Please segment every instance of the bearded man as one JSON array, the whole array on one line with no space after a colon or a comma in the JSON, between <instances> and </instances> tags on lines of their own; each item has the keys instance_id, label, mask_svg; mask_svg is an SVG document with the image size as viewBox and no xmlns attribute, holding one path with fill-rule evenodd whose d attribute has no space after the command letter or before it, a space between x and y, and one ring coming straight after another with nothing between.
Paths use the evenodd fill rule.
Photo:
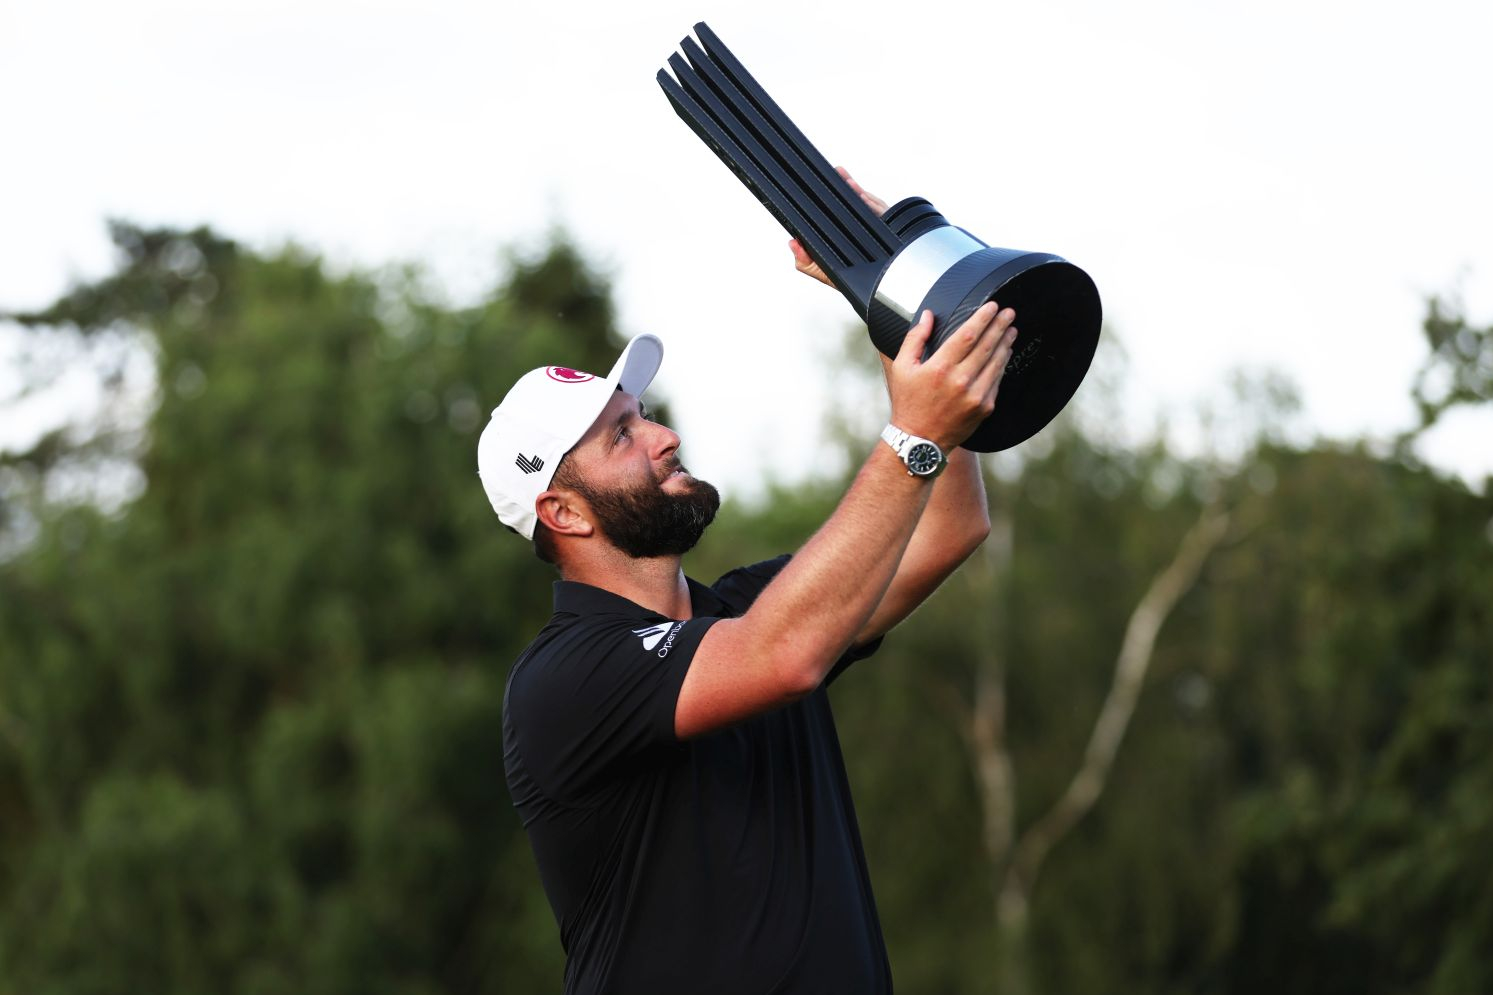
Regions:
<instances>
[{"instance_id":1,"label":"bearded man","mask_svg":"<svg viewBox=\"0 0 1493 995\"><path fill-rule=\"evenodd\" d=\"M483 485L502 522L532 542L538 556L558 567L553 616L511 668L503 714L506 776L560 929L567 993L874 995L891 991L891 975L826 688L929 595L987 536L990 523L977 459L957 446L993 411L999 381L1016 336L1014 313L991 302L925 360L933 315L924 312L885 367L891 419L832 515L796 554L735 569L708 586L684 576L681 561L718 510L718 493L679 462L680 437L651 419L639 400L662 362L662 344L650 334L632 339L606 378L555 365L525 374L494 411L478 445ZM799 269L822 278L796 245Z\"/></svg>"}]
</instances>

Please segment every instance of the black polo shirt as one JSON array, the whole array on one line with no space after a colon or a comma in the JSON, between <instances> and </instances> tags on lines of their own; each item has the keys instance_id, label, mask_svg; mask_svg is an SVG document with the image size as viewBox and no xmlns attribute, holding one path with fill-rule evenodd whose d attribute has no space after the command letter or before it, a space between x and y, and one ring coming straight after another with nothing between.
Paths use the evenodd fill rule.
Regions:
<instances>
[{"instance_id":1,"label":"black polo shirt","mask_svg":"<svg viewBox=\"0 0 1493 995\"><path fill-rule=\"evenodd\" d=\"M675 706L685 674L705 632L719 619L740 616L788 559L781 558L730 572L708 588L689 580L693 618L670 620L606 590L568 581L555 584L555 614L511 670L503 711L507 782L533 848L566 953L565 992L713 995L788 993L871 995L891 991L891 977L842 758L825 687L790 705L711 734L680 742L674 734ZM831 676L874 647L840 660Z\"/></svg>"}]
</instances>

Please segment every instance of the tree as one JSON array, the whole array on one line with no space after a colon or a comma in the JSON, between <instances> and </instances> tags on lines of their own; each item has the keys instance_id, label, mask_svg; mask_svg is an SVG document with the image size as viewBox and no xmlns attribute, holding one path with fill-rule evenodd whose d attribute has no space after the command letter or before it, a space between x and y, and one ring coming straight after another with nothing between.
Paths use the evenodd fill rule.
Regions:
<instances>
[{"instance_id":1,"label":"tree","mask_svg":"<svg viewBox=\"0 0 1493 995\"><path fill-rule=\"evenodd\" d=\"M486 412L521 371L552 361L603 369L618 348L608 286L562 238L535 260L514 260L509 281L472 309L440 306L412 273L330 275L320 260L294 247L261 255L211 233L114 226L119 269L37 313L14 316L39 350L64 337L87 343L115 335L151 357L156 375L137 439L107 429L52 433L29 452L5 455L11 523L32 522L0 569L0 988L63 993L138 991L476 992L551 987L560 970L552 922L503 784L499 717L506 666L548 609L549 571L498 525L475 477L475 442ZM55 499L56 474L98 475L106 461L137 466L142 485L111 504Z\"/></svg>"},{"instance_id":2,"label":"tree","mask_svg":"<svg viewBox=\"0 0 1493 995\"><path fill-rule=\"evenodd\" d=\"M1493 401L1493 325L1477 327L1469 323L1459 302L1433 297L1428 302L1422 329L1428 348L1428 353L1417 372L1411 389L1419 417L1418 424L1400 436L1398 444L1402 451L1417 437L1433 426L1445 412L1457 406L1483 404Z\"/></svg>"}]
</instances>

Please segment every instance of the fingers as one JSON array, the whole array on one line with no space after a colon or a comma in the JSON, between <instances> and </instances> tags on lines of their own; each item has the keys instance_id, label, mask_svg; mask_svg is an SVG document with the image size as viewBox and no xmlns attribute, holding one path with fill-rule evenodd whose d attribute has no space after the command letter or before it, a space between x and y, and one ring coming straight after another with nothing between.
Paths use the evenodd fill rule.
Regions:
<instances>
[{"instance_id":1,"label":"fingers","mask_svg":"<svg viewBox=\"0 0 1493 995\"><path fill-rule=\"evenodd\" d=\"M1018 332L1016 326L1012 325L1005 329L998 342L997 346L986 365L977 376L974 387L981 396L988 396L992 403L1013 351Z\"/></svg>"},{"instance_id":2,"label":"fingers","mask_svg":"<svg viewBox=\"0 0 1493 995\"><path fill-rule=\"evenodd\" d=\"M920 359L932 338L935 320L932 311L925 309L905 335L887 376L895 423L902 429L953 444L963 440L994 408L999 381L1011 355L1016 335L1014 310L990 302L982 306L940 346L925 364Z\"/></svg>"},{"instance_id":3,"label":"fingers","mask_svg":"<svg viewBox=\"0 0 1493 995\"><path fill-rule=\"evenodd\" d=\"M1014 326L1015 310L1010 308L1002 309L992 300L981 306L958 331L940 346L936 355L950 364L950 373L969 384L974 396L992 398L1013 349L1016 335Z\"/></svg>"},{"instance_id":4,"label":"fingers","mask_svg":"<svg viewBox=\"0 0 1493 995\"><path fill-rule=\"evenodd\" d=\"M933 329L934 319L932 310L924 310L917 321L909 330L904 337L895 360L896 364L912 366L919 365Z\"/></svg>"},{"instance_id":5,"label":"fingers","mask_svg":"<svg viewBox=\"0 0 1493 995\"><path fill-rule=\"evenodd\" d=\"M993 301L983 305L968 317L963 324L941 343L935 355L938 361L952 367L972 365L971 376L981 367L995 349L999 336L1010 323L1009 319L996 331L994 327L998 322L999 306Z\"/></svg>"},{"instance_id":6,"label":"fingers","mask_svg":"<svg viewBox=\"0 0 1493 995\"><path fill-rule=\"evenodd\" d=\"M836 167L837 172L872 211L879 217L885 213L888 207L885 201L865 191L851 175L845 167Z\"/></svg>"},{"instance_id":7,"label":"fingers","mask_svg":"<svg viewBox=\"0 0 1493 995\"><path fill-rule=\"evenodd\" d=\"M795 269L804 274L827 285L834 286L820 267L794 238L788 243L795 260Z\"/></svg>"},{"instance_id":8,"label":"fingers","mask_svg":"<svg viewBox=\"0 0 1493 995\"><path fill-rule=\"evenodd\" d=\"M998 349L1015 319L1015 311L1010 308L1000 309L997 303L992 301L982 306L981 311L988 309L995 319L987 324L984 332L971 350L968 358L974 363L977 370L983 371Z\"/></svg>"}]
</instances>

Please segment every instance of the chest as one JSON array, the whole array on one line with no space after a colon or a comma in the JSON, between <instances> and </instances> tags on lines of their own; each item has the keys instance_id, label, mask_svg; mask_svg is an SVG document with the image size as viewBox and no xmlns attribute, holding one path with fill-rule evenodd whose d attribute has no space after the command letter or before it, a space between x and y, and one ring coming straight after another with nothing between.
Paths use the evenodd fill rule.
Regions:
<instances>
[{"instance_id":1,"label":"chest","mask_svg":"<svg viewBox=\"0 0 1493 995\"><path fill-rule=\"evenodd\" d=\"M675 801L709 814L710 821L750 822L769 814L812 809L816 797L828 797L842 778L842 766L832 718L822 691L798 703L761 715L739 725L671 747L663 772Z\"/></svg>"}]
</instances>

